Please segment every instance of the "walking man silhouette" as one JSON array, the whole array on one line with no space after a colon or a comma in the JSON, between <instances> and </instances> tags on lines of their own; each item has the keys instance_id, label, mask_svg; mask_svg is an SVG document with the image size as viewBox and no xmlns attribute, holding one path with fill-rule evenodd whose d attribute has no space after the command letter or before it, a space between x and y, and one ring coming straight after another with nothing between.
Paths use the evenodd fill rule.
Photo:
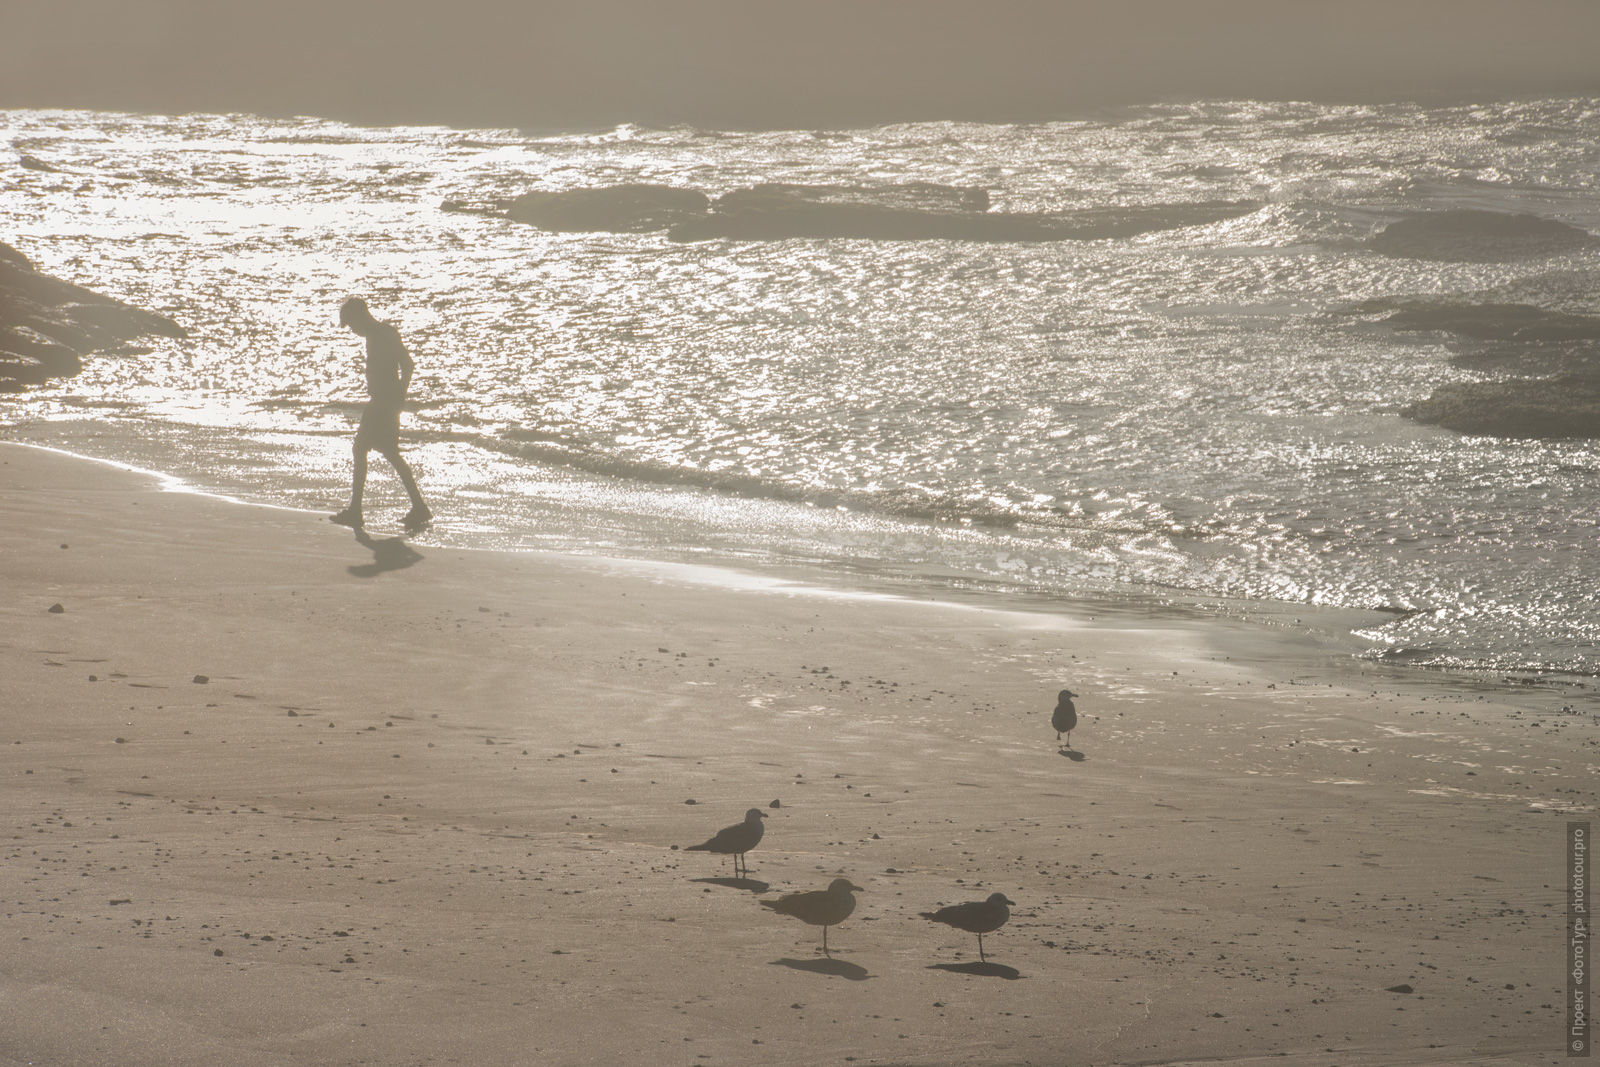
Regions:
<instances>
[{"instance_id":1,"label":"walking man silhouette","mask_svg":"<svg viewBox=\"0 0 1600 1067\"><path fill-rule=\"evenodd\" d=\"M399 417L414 370L414 364L395 327L373 318L364 299L352 297L340 306L340 322L366 339L365 376L369 401L362 415L353 443L354 470L350 506L331 517L332 521L359 529L364 527L362 504L370 451L377 451L391 462L413 505L401 522L409 531L422 528L433 518L419 491L412 470L399 451L398 434Z\"/></svg>"}]
</instances>

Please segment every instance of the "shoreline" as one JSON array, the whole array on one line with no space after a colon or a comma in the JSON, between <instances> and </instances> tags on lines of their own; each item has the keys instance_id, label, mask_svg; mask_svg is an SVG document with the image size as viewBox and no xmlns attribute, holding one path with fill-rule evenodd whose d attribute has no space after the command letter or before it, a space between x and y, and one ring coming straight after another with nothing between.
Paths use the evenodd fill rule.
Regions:
<instances>
[{"instance_id":1,"label":"shoreline","mask_svg":"<svg viewBox=\"0 0 1600 1067\"><path fill-rule=\"evenodd\" d=\"M7 871L0 921L0 1063L607 1063L1018 1063L1555 1064L1561 1057L1562 826L1599 808L1600 732L1592 721L1441 686L1393 687L1361 674L1340 685L1297 685L1286 644L1263 641L1258 665L1213 646L1219 625L1032 618L945 604L690 584L678 573L367 537L299 513L162 490L145 477L38 449L0 443L0 617L0 792ZM855 915L830 931L831 960L819 954L818 932L754 904L841 875L864 887ZM972 936L917 919L918 912L996 891L1018 903L979 964ZM769 816L747 880L734 881L720 856L682 852L753 805ZM1062 684L1081 694L1071 759L1062 758L1047 720Z\"/></svg>"},{"instance_id":2,"label":"shoreline","mask_svg":"<svg viewBox=\"0 0 1600 1067\"><path fill-rule=\"evenodd\" d=\"M683 551L632 555L513 543L510 535L496 535L485 543L454 536L448 539L452 550L513 554L622 570L680 572L696 584L739 589L770 589L829 597L858 596L1050 617L1063 616L1092 622L1103 617L1194 627L1198 633L1229 636L1214 645L1221 656L1242 655L1245 662L1277 665L1287 657L1301 665L1297 673L1319 684L1391 686L1426 689L1438 686L1475 695L1486 691L1535 713L1549 703L1580 705L1600 714L1600 677L1555 669L1508 669L1404 663L1360 655L1365 643L1355 635L1360 623L1389 617L1385 611L1220 597L1191 590L1142 589L1125 592L1065 592L1004 587L992 579L945 580L899 574L891 569L845 573L817 562L789 560L700 560ZM155 479L165 491L182 492L238 505L276 509L324 521L325 510L255 499L193 484L181 475L30 440L0 438L0 445L34 448Z\"/></svg>"}]
</instances>

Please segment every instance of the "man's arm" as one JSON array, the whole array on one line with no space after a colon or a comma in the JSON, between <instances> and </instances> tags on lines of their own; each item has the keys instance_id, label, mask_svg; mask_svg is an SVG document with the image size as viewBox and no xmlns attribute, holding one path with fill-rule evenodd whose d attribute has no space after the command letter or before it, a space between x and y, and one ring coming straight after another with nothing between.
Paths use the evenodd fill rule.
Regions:
<instances>
[{"instance_id":1,"label":"man's arm","mask_svg":"<svg viewBox=\"0 0 1600 1067\"><path fill-rule=\"evenodd\" d=\"M414 364L397 330L387 326L373 341L373 355L381 359L380 379L385 383L386 389L391 388L395 390L392 400L395 404L404 403L414 371Z\"/></svg>"},{"instance_id":2,"label":"man's arm","mask_svg":"<svg viewBox=\"0 0 1600 1067\"><path fill-rule=\"evenodd\" d=\"M412 379L414 371L414 364L405 345L397 340L397 350L400 375L400 398L403 402L408 394L409 385Z\"/></svg>"}]
</instances>

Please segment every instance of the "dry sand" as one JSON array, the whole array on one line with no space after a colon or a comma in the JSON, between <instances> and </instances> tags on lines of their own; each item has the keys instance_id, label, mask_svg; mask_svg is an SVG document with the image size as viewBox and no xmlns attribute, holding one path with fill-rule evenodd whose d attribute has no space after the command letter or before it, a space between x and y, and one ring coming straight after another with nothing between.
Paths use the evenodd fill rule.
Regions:
<instances>
[{"instance_id":1,"label":"dry sand","mask_svg":"<svg viewBox=\"0 0 1600 1067\"><path fill-rule=\"evenodd\" d=\"M0 1064L748 1064L1555 1063L1562 1054L1564 813L1593 810L1598 732L1588 715L1549 713L1573 698L1545 692L1515 703L1442 680L1404 684L1353 665L1335 685L1307 680L1292 638L1219 622L1032 614L710 581L674 569L358 540L319 517L164 491L152 478L35 449L0 444ZM855 914L828 933L834 960L821 958L819 930L757 907L758 898L824 886L837 875L864 887ZM978 967L976 939L916 913L994 892L1018 902ZM770 816L743 886L724 857L683 851L757 805ZM1074 760L1059 753L1049 716L1061 687L1081 693Z\"/></svg>"}]
</instances>

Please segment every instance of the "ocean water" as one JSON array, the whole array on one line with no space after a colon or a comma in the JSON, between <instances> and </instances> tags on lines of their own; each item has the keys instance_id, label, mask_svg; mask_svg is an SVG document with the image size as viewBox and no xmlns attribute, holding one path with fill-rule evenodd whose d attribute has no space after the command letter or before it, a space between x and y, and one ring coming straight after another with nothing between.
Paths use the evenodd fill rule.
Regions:
<instances>
[{"instance_id":1,"label":"ocean water","mask_svg":"<svg viewBox=\"0 0 1600 1067\"><path fill-rule=\"evenodd\" d=\"M1600 253L1583 235L1600 231L1600 99L1561 99L1448 108L1211 102L1138 108L1036 126L924 123L852 130L737 133L627 127L593 133L356 127L315 119L0 110L0 235L45 270L179 320L191 337L93 358L81 377L0 400L3 435L170 472L204 489L331 513L348 492L350 436L363 399L360 340L336 325L338 303L355 293L400 329L418 364L406 446L440 521L422 540L820 570L842 582L908 583L1011 597L1104 597L1211 605L1294 605L1362 611L1349 638L1361 656L1422 666L1595 674L1600 668L1600 452L1593 441L1473 437L1416 423L1400 412L1441 385L1515 373L1480 359L1462 330L1401 330L1385 320L1399 307L1448 325L1468 307L1518 302L1561 313L1599 311ZM993 212L1052 212L1087 222L1082 239L1047 241L813 239L673 242L664 231L559 233L441 206L637 181L722 193L769 181L880 190L916 183L988 189ZM1526 213L1564 226L1422 237L1400 248L1377 237L1390 225L1453 210ZM378 520L406 506L389 469L375 460L367 511ZM1158 222L1132 233L1093 228L1132 212ZM1192 225L1190 205L1233 205Z\"/></svg>"}]
</instances>

